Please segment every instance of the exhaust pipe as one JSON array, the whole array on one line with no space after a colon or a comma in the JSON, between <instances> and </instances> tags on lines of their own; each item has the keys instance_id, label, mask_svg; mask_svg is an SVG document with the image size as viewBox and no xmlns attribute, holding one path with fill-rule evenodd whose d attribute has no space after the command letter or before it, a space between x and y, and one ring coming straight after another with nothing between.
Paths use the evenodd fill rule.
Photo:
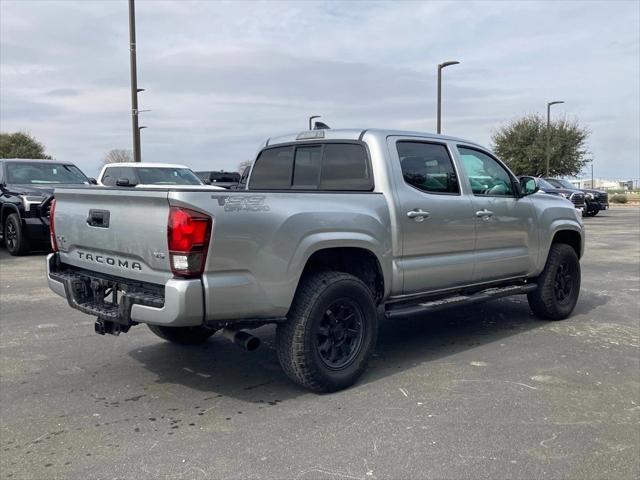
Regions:
<instances>
[{"instance_id":1,"label":"exhaust pipe","mask_svg":"<svg viewBox=\"0 0 640 480\"><path fill-rule=\"evenodd\" d=\"M247 351L253 351L257 349L260 345L260 339L243 330L236 330L229 328L224 328L222 331L222 335L229 340L241 348Z\"/></svg>"}]
</instances>

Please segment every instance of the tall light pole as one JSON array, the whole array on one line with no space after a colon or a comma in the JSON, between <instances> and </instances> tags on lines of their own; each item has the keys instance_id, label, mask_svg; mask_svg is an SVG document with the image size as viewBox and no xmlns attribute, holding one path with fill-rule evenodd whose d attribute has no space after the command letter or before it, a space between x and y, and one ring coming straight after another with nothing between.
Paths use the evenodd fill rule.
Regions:
<instances>
[{"instance_id":1,"label":"tall light pole","mask_svg":"<svg viewBox=\"0 0 640 480\"><path fill-rule=\"evenodd\" d=\"M546 141L546 176L549 177L550 175L550 116L550 109L552 105L566 103L563 101L553 101L547 103L547 118Z\"/></svg>"},{"instance_id":2,"label":"tall light pole","mask_svg":"<svg viewBox=\"0 0 640 480\"><path fill-rule=\"evenodd\" d=\"M137 88L136 46L135 23L135 11L134 0L129 0L129 25L130 47L130 62L131 84L131 105L133 144L133 157L135 162L141 162L140 141L140 131L138 123L138 101L137 96L138 92L142 90Z\"/></svg>"},{"instance_id":3,"label":"tall light pole","mask_svg":"<svg viewBox=\"0 0 640 480\"><path fill-rule=\"evenodd\" d=\"M449 61L438 64L437 77L437 133L440 134L441 132L441 95L442 73L442 69L448 66L455 65L461 63L458 61Z\"/></svg>"}]
</instances>

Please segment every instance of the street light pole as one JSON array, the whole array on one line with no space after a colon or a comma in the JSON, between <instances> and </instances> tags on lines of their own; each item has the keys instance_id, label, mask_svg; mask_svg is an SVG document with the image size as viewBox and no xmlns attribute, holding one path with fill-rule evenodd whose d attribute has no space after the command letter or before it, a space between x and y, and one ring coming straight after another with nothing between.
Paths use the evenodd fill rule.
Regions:
<instances>
[{"instance_id":1,"label":"street light pole","mask_svg":"<svg viewBox=\"0 0 640 480\"><path fill-rule=\"evenodd\" d=\"M441 93L442 73L442 69L448 66L455 65L461 63L458 61L449 61L438 64L437 77L437 133L440 134L441 132Z\"/></svg>"},{"instance_id":2,"label":"street light pole","mask_svg":"<svg viewBox=\"0 0 640 480\"><path fill-rule=\"evenodd\" d=\"M549 177L550 175L550 109L552 105L566 103L563 101L553 101L547 103L547 117L546 140L546 176Z\"/></svg>"},{"instance_id":3,"label":"street light pole","mask_svg":"<svg viewBox=\"0 0 640 480\"><path fill-rule=\"evenodd\" d=\"M137 96L138 92L137 83L136 50L135 19L135 11L134 0L129 0L129 25L130 47L130 62L131 84L131 105L133 144L133 154L134 162L141 162L140 141L140 131L138 123L138 101Z\"/></svg>"}]
</instances>

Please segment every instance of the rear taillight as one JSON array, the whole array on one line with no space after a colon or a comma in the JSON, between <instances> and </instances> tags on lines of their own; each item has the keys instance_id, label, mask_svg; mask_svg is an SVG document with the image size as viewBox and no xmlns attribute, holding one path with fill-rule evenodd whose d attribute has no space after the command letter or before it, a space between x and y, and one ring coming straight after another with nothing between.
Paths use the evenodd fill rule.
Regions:
<instances>
[{"instance_id":1,"label":"rear taillight","mask_svg":"<svg viewBox=\"0 0 640 480\"><path fill-rule=\"evenodd\" d=\"M205 214L195 211L179 207L170 207L167 233L168 237L168 245L171 269L175 276L191 277L201 275L204 269L212 228L212 218Z\"/></svg>"},{"instance_id":2,"label":"rear taillight","mask_svg":"<svg viewBox=\"0 0 640 480\"><path fill-rule=\"evenodd\" d=\"M58 249L55 232L55 213L56 201L57 200L53 199L50 206L49 222L50 232L50 237L51 247L54 252L58 252Z\"/></svg>"}]
</instances>

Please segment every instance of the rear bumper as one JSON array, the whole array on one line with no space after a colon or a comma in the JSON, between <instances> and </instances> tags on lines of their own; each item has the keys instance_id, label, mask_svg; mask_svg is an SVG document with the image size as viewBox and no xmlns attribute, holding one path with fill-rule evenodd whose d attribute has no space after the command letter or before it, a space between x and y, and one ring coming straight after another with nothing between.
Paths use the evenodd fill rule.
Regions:
<instances>
[{"instance_id":1,"label":"rear bumper","mask_svg":"<svg viewBox=\"0 0 640 480\"><path fill-rule=\"evenodd\" d=\"M137 323L144 323L177 327L202 325L204 317L204 307L202 283L200 279L169 279L164 286L145 284L119 278L105 278L105 276L59 264L56 253L47 255L47 276L49 288L58 295L67 299L70 307L105 320L128 326ZM113 285L124 290L119 296L118 305L99 302L89 287L92 282L103 285Z\"/></svg>"}]
</instances>

